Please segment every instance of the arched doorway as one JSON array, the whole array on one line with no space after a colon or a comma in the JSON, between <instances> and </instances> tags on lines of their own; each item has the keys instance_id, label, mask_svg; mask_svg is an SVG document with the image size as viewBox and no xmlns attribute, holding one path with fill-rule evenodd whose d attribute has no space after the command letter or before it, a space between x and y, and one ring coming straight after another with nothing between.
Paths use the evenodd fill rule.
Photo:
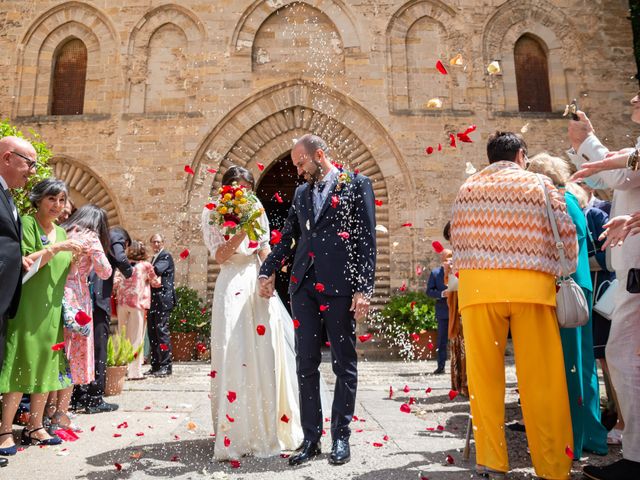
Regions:
<instances>
[{"instance_id":1,"label":"arched doorway","mask_svg":"<svg viewBox=\"0 0 640 480\"><path fill-rule=\"evenodd\" d=\"M268 216L271 230L282 230L297 187L303 180L299 177L291 159L290 151L276 161L264 172L257 185L256 192L262 203ZM276 290L290 314L290 301L288 293L290 261L276 274Z\"/></svg>"}]
</instances>

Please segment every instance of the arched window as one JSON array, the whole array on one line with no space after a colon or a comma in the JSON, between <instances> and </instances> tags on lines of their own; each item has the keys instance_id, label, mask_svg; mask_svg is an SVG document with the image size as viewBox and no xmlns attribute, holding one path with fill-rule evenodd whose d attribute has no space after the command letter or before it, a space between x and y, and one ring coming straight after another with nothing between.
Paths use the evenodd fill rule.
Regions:
<instances>
[{"instance_id":1,"label":"arched window","mask_svg":"<svg viewBox=\"0 0 640 480\"><path fill-rule=\"evenodd\" d=\"M518 96L519 110L523 112L551 112L551 102L547 53L540 41L529 35L522 35L515 44L514 54L517 90Z\"/></svg>"},{"instance_id":2,"label":"arched window","mask_svg":"<svg viewBox=\"0 0 640 480\"><path fill-rule=\"evenodd\" d=\"M79 115L83 113L87 66L87 48L81 40L74 38L61 45L54 57L50 110L50 115Z\"/></svg>"}]
</instances>

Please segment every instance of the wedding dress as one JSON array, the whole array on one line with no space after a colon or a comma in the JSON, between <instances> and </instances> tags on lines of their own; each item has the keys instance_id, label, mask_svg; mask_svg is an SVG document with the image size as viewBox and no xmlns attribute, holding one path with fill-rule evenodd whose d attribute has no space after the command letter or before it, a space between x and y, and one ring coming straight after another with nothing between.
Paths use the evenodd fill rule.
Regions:
<instances>
[{"instance_id":1,"label":"wedding dress","mask_svg":"<svg viewBox=\"0 0 640 480\"><path fill-rule=\"evenodd\" d=\"M222 265L216 284L213 299L211 333L211 399L213 426L216 437L214 456L218 460L237 459L246 454L262 457L277 455L282 450L295 450L304 439L300 421L298 385L296 374L295 341L293 321L277 295L268 300L258 296L257 278L260 264L257 251L268 246L270 237L267 217L263 214L259 221L266 233L261 237L257 248L249 248L249 241L246 237L234 254ZM218 225L209 225L211 211L204 209L202 216L202 230L206 246L213 256L225 241Z\"/></svg>"}]
</instances>

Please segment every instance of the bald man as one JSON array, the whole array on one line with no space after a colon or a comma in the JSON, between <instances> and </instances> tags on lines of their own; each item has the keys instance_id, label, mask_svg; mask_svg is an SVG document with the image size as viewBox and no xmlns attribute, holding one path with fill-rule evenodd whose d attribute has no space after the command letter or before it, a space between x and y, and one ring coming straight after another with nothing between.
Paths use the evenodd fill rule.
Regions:
<instances>
[{"instance_id":1,"label":"bald man","mask_svg":"<svg viewBox=\"0 0 640 480\"><path fill-rule=\"evenodd\" d=\"M0 286L0 351L0 370L4 359L6 323L6 319L13 317L16 313L20 296L23 265L28 268L28 264L23 260L21 250L21 224L19 214L13 200L10 189L21 188L25 186L30 176L36 171L36 151L28 141L17 137L10 136L0 139ZM0 468L8 463L5 458L0 458Z\"/></svg>"}]
</instances>

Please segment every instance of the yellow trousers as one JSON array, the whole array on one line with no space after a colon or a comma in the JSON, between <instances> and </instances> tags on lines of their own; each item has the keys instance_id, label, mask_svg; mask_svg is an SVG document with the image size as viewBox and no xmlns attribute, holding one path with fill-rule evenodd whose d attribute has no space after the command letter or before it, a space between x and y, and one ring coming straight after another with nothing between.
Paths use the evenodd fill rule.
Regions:
<instances>
[{"instance_id":1,"label":"yellow trousers","mask_svg":"<svg viewBox=\"0 0 640 480\"><path fill-rule=\"evenodd\" d=\"M537 475L548 480L564 480L569 478L572 462L572 455L566 451L567 447L573 449L573 434L561 343L554 308L546 305L525 303L504 303L471 304L461 310L467 357L467 370L476 446L476 463L495 470L507 472L509 468L504 426L505 422L505 386L504 353L510 326L513 341L521 404L532 461Z\"/></svg>"}]
</instances>

